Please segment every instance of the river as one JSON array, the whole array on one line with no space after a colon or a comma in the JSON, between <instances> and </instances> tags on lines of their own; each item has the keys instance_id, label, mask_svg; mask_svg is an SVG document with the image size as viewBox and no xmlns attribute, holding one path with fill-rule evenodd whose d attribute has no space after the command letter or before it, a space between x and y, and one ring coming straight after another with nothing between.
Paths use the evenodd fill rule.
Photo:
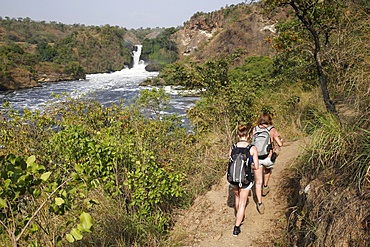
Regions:
<instances>
[{"instance_id":1,"label":"river","mask_svg":"<svg viewBox=\"0 0 370 247\"><path fill-rule=\"evenodd\" d=\"M143 61L138 61L137 57L141 54L134 54L134 67L130 69L125 69L111 73L89 74L86 76L86 80L72 81L65 81L49 83L43 83L38 87L28 89L0 92L0 111L4 109L3 104L9 102L11 108L17 110L22 113L25 108L32 111L37 110L41 110L46 106L57 102L59 99L53 96L53 94L61 94L65 93L76 98L82 96L95 99L104 106L108 106L115 103L119 103L122 100L128 104L139 95L141 90L151 88L139 86L140 82L148 78L156 77L159 72L150 72L146 71ZM178 90L174 90L172 87L166 86L166 91L171 97L169 110L163 114L171 114L176 113L183 117L185 123L186 109L194 105L198 97L181 96Z\"/></svg>"}]
</instances>

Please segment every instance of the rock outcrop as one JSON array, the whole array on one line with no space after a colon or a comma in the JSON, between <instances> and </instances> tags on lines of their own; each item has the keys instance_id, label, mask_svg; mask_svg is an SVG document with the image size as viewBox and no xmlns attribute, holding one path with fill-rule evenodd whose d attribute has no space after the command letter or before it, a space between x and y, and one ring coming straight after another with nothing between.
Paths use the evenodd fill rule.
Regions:
<instances>
[{"instance_id":1,"label":"rock outcrop","mask_svg":"<svg viewBox=\"0 0 370 247\"><path fill-rule=\"evenodd\" d=\"M37 80L39 83L48 82L69 81L77 80L81 79L85 79L86 77L85 73L81 71L75 73L67 72L65 66L61 65L58 65L44 62L36 65L37 75Z\"/></svg>"},{"instance_id":2,"label":"rock outcrop","mask_svg":"<svg viewBox=\"0 0 370 247\"><path fill-rule=\"evenodd\" d=\"M173 38L177 44L180 55L186 56L191 54L199 49L201 45L208 41L214 34L223 28L224 22L224 18L223 11L219 10L219 11L212 12L207 14L201 14L201 13L193 15L190 20L185 23L184 27L177 32L176 33Z\"/></svg>"},{"instance_id":3,"label":"rock outcrop","mask_svg":"<svg viewBox=\"0 0 370 247\"><path fill-rule=\"evenodd\" d=\"M191 17L189 21L185 23L184 28L178 31L173 37L177 44L179 49L180 57L188 56L192 55L196 61L202 61L220 56L224 56L241 50L244 56L264 55L268 55L272 53L271 45L268 41L270 35L275 35L274 21L268 18L262 14L260 6L254 5L240 4L227 9L223 9L207 14L198 13Z\"/></svg>"},{"instance_id":4,"label":"rock outcrop","mask_svg":"<svg viewBox=\"0 0 370 247\"><path fill-rule=\"evenodd\" d=\"M0 90L13 90L26 88L30 88L38 86L38 84L34 77L34 75L29 71L24 69L18 68L14 68L10 73L10 78L3 81L0 85Z\"/></svg>"},{"instance_id":5,"label":"rock outcrop","mask_svg":"<svg viewBox=\"0 0 370 247\"><path fill-rule=\"evenodd\" d=\"M65 72L64 66L60 65L59 66L48 63L40 63L35 66L35 73L31 73L30 71L17 67L11 70L10 75L7 79L3 80L0 85L0 90L15 90L19 89L30 88L39 86L39 83L53 82L64 81L69 81L82 79L86 78L84 73L78 73L74 75L69 73Z\"/></svg>"}]
</instances>

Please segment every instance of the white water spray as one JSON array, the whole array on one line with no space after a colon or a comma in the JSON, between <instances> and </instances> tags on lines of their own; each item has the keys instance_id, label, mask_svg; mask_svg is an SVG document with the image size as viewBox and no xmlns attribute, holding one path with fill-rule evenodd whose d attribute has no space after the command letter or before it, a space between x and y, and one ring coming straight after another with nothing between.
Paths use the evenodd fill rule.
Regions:
<instances>
[{"instance_id":1,"label":"white water spray","mask_svg":"<svg viewBox=\"0 0 370 247\"><path fill-rule=\"evenodd\" d=\"M146 71L145 66L146 66L145 61L141 60L140 61L140 57L142 52L142 45L135 45L137 49L133 49L132 52L133 65L132 68L125 67L125 68L120 71L113 72L112 74L118 74L137 75L150 76L150 77L158 75L158 72L150 72Z\"/></svg>"},{"instance_id":2,"label":"white water spray","mask_svg":"<svg viewBox=\"0 0 370 247\"><path fill-rule=\"evenodd\" d=\"M113 104L117 104L123 100L126 104L137 97L142 89L152 87L139 87L141 82L149 78L155 78L160 72L150 72L145 70L146 65L144 61L139 59L142 51L142 45L137 45L137 49L132 52L133 60L133 69L125 68L120 71L109 73L87 74L86 80L72 81L66 81L55 83L43 83L40 87L21 90L17 90L13 92L0 92L0 112L4 109L1 104L4 102L9 102L12 109L17 110L22 113L25 108L32 110L43 110L45 106L48 107L53 102L64 100L57 97L52 96L53 94L60 95L66 94L72 97L79 97L83 94L83 97L94 99L105 106ZM169 86L164 89L171 95L170 110L164 114L178 113L181 116L185 116L187 108L193 106L198 97L183 97Z\"/></svg>"},{"instance_id":3,"label":"white water spray","mask_svg":"<svg viewBox=\"0 0 370 247\"><path fill-rule=\"evenodd\" d=\"M145 64L143 60L140 60L140 58L142 50L142 45L136 45L137 48L138 49L133 51L133 68L144 67L145 67Z\"/></svg>"}]
</instances>

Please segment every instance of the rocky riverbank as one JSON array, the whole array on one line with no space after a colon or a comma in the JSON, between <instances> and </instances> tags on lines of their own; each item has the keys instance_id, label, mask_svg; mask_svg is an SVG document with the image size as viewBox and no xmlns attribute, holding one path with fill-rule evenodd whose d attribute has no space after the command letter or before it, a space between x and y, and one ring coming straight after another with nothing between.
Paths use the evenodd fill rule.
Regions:
<instances>
[{"instance_id":1,"label":"rocky riverbank","mask_svg":"<svg viewBox=\"0 0 370 247\"><path fill-rule=\"evenodd\" d=\"M81 69L77 68L76 72L73 72L69 69L62 65L58 65L49 63L40 63L35 66L35 68L27 69L17 67L11 70L9 74L0 84L0 91L14 90L37 87L42 83L48 82L69 81L82 79L86 79L86 74Z\"/></svg>"}]
</instances>

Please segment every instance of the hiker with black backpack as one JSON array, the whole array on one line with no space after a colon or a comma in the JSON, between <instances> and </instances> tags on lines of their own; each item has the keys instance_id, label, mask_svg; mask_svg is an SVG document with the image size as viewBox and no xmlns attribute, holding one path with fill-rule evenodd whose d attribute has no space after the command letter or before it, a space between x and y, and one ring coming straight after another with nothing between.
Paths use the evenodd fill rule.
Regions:
<instances>
[{"instance_id":1,"label":"hiker with black backpack","mask_svg":"<svg viewBox=\"0 0 370 247\"><path fill-rule=\"evenodd\" d=\"M255 171L255 186L256 196L258 201L257 205L257 209L261 215L264 213L264 207L262 203L262 196L266 196L269 192L270 188L269 188L268 184L276 158L276 146L274 145L275 141L280 148L283 144L283 140L277 130L273 127L272 119L270 114L263 112L260 116L255 127L252 132L252 144L255 145L258 151L259 169Z\"/></svg>"},{"instance_id":2,"label":"hiker with black backpack","mask_svg":"<svg viewBox=\"0 0 370 247\"><path fill-rule=\"evenodd\" d=\"M259 168L258 155L256 147L248 143L249 132L246 125L242 125L238 127L238 135L239 141L231 146L229 153L229 161L227 173L227 179L235 195L235 208L236 216L235 225L233 231L233 235L236 236L240 233L240 226L244 219L247 202L250 191L254 184L254 180L253 171ZM254 165L251 164L253 160Z\"/></svg>"}]
</instances>

